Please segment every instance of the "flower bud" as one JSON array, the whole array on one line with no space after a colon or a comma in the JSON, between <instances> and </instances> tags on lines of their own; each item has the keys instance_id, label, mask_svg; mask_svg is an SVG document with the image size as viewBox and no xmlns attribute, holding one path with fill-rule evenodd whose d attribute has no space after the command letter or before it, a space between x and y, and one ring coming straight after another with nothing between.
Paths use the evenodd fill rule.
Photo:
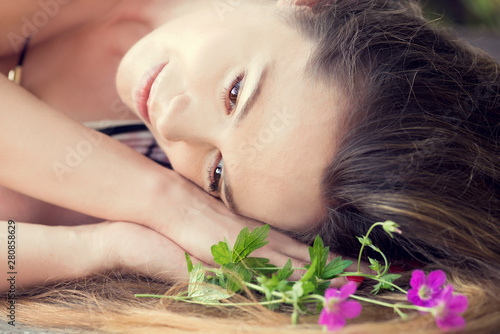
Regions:
<instances>
[{"instance_id":1,"label":"flower bud","mask_svg":"<svg viewBox=\"0 0 500 334\"><path fill-rule=\"evenodd\" d=\"M382 226L385 231L392 237L393 237L392 232L394 232L400 234L403 232L399 229L399 225L392 221L388 221L390 220L386 221L385 221Z\"/></svg>"}]
</instances>

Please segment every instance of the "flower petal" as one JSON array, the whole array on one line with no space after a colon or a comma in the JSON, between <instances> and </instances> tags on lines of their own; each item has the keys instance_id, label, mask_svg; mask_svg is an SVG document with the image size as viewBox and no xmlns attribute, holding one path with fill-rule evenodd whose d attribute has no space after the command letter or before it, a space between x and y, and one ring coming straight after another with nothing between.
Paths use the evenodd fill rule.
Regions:
<instances>
[{"instance_id":1,"label":"flower petal","mask_svg":"<svg viewBox=\"0 0 500 334\"><path fill-rule=\"evenodd\" d=\"M440 328L445 330L452 329L457 329L465 326L465 322L464 318L455 314L449 314L444 317L436 317L436 323Z\"/></svg>"},{"instance_id":2,"label":"flower petal","mask_svg":"<svg viewBox=\"0 0 500 334\"><path fill-rule=\"evenodd\" d=\"M421 270L414 270L412 273L412 277L410 281L410 284L412 288L418 290L422 284L424 284L426 280L425 273Z\"/></svg>"},{"instance_id":3,"label":"flower petal","mask_svg":"<svg viewBox=\"0 0 500 334\"><path fill-rule=\"evenodd\" d=\"M410 289L407 294L407 300L413 304L417 306L423 306L424 303L423 302L420 297L418 293L418 290L414 289Z\"/></svg>"},{"instance_id":4,"label":"flower petal","mask_svg":"<svg viewBox=\"0 0 500 334\"><path fill-rule=\"evenodd\" d=\"M446 305L453 297L454 288L451 284L447 284L441 291L438 297L438 299L442 300L442 301L446 302Z\"/></svg>"},{"instance_id":5,"label":"flower petal","mask_svg":"<svg viewBox=\"0 0 500 334\"><path fill-rule=\"evenodd\" d=\"M328 330L330 331L334 331L339 330L345 326L345 319L337 313L333 313L327 312L324 308L322 312L321 311L320 317L318 321L318 324L322 325L326 325Z\"/></svg>"},{"instance_id":6,"label":"flower petal","mask_svg":"<svg viewBox=\"0 0 500 334\"><path fill-rule=\"evenodd\" d=\"M338 289L332 288L328 288L325 292L325 298L328 300L332 298L338 298L340 291Z\"/></svg>"},{"instance_id":7,"label":"flower petal","mask_svg":"<svg viewBox=\"0 0 500 334\"><path fill-rule=\"evenodd\" d=\"M323 308L323 309L320 314L318 322L318 324L322 325L326 325L328 323L330 314L326 308Z\"/></svg>"},{"instance_id":8,"label":"flower petal","mask_svg":"<svg viewBox=\"0 0 500 334\"><path fill-rule=\"evenodd\" d=\"M461 313L466 311L468 306L468 300L466 296L460 295L455 295L447 304L447 308L449 312L454 313L456 314Z\"/></svg>"},{"instance_id":9,"label":"flower petal","mask_svg":"<svg viewBox=\"0 0 500 334\"><path fill-rule=\"evenodd\" d=\"M446 274L441 270L435 270L437 271L432 271L429 275L427 279L427 282L430 287L434 289L442 287L446 282Z\"/></svg>"},{"instance_id":10,"label":"flower petal","mask_svg":"<svg viewBox=\"0 0 500 334\"><path fill-rule=\"evenodd\" d=\"M344 300L348 298L356 292L357 288L357 284L354 282L348 282L340 288L340 298Z\"/></svg>"},{"instance_id":11,"label":"flower petal","mask_svg":"<svg viewBox=\"0 0 500 334\"><path fill-rule=\"evenodd\" d=\"M344 317L347 318L352 319L350 318L355 318L360 315L362 308L361 304L359 302L351 300L350 300L342 302L339 306L339 314Z\"/></svg>"}]
</instances>

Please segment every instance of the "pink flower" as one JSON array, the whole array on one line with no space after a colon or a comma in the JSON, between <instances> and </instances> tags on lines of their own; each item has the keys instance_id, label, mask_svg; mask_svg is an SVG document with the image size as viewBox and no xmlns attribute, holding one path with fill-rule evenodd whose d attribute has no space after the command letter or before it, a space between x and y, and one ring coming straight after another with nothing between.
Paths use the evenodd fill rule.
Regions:
<instances>
[{"instance_id":1,"label":"pink flower","mask_svg":"<svg viewBox=\"0 0 500 334\"><path fill-rule=\"evenodd\" d=\"M356 282L349 282L341 287L340 290L332 288L327 289L325 293L326 302L320 315L318 323L321 325L326 325L329 331L334 331L339 330L345 326L345 318L355 318L360 314L362 307L357 301L347 300L347 299L356 292L357 286Z\"/></svg>"},{"instance_id":2,"label":"pink flower","mask_svg":"<svg viewBox=\"0 0 500 334\"><path fill-rule=\"evenodd\" d=\"M422 270L415 270L412 274L410 284L412 288L408 292L407 297L408 301L418 306L428 307L432 307L436 305L442 291L442 287L446 281L446 274L440 270L432 271L427 278Z\"/></svg>"},{"instance_id":3,"label":"pink flower","mask_svg":"<svg viewBox=\"0 0 500 334\"><path fill-rule=\"evenodd\" d=\"M412 274L410 284L412 288L408 292L407 297L409 301L418 306L428 307L435 318L437 326L444 330L457 329L465 326L465 319L458 314L466 311L468 304L467 296L459 295L453 295L454 289L452 285L447 285L443 287L446 281L446 275L442 270L432 271L427 278L422 270L415 270Z\"/></svg>"},{"instance_id":4,"label":"pink flower","mask_svg":"<svg viewBox=\"0 0 500 334\"><path fill-rule=\"evenodd\" d=\"M446 330L463 328L465 325L465 321L463 317L459 316L459 314L465 312L468 306L468 300L466 296L460 295L453 295L454 290L452 285L447 285L442 291L433 312L437 325L442 329Z\"/></svg>"}]
</instances>

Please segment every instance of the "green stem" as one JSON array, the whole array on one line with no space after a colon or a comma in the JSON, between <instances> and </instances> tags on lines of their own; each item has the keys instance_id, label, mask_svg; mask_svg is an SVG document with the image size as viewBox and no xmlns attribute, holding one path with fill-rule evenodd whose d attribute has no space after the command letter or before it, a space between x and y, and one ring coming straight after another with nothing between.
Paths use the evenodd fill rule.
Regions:
<instances>
[{"instance_id":1,"label":"green stem","mask_svg":"<svg viewBox=\"0 0 500 334\"><path fill-rule=\"evenodd\" d=\"M387 259L385 255L382 251L379 251L379 252L382 256L384 260L385 264L383 273L379 276L384 276L387 272L389 269L389 267Z\"/></svg>"},{"instance_id":2,"label":"green stem","mask_svg":"<svg viewBox=\"0 0 500 334\"><path fill-rule=\"evenodd\" d=\"M408 317L408 315L401 311L397 305L396 303L394 306L394 311L404 320L406 320Z\"/></svg>"},{"instance_id":3,"label":"green stem","mask_svg":"<svg viewBox=\"0 0 500 334\"><path fill-rule=\"evenodd\" d=\"M260 286L249 282L245 282L245 285L250 288L256 290L260 292L265 293L265 289ZM271 294L276 297L280 298L280 302L289 302L284 294L276 291L273 291Z\"/></svg>"},{"instance_id":4,"label":"green stem","mask_svg":"<svg viewBox=\"0 0 500 334\"><path fill-rule=\"evenodd\" d=\"M403 289L397 285L391 282L388 282L379 278L377 275L373 275L355 272L345 272L343 273L338 275L338 277L354 276L363 277L371 279L384 283L388 284L402 292L402 293L407 294L407 291Z\"/></svg>"},{"instance_id":5,"label":"green stem","mask_svg":"<svg viewBox=\"0 0 500 334\"><path fill-rule=\"evenodd\" d=\"M247 269L254 270L261 270L261 271L265 270L274 271L281 270L284 268L282 267L275 267L271 268L267 267L263 267L261 268L258 267L254 268L249 268ZM306 268L302 267L293 267L289 269L292 270L307 270Z\"/></svg>"},{"instance_id":6,"label":"green stem","mask_svg":"<svg viewBox=\"0 0 500 334\"><path fill-rule=\"evenodd\" d=\"M188 299L190 297L180 297L172 296L158 295L140 294L136 294L135 297L140 298L165 298L195 304L207 306L243 306L262 305L266 305L277 304L282 302L281 300L265 301L261 302L241 303L215 303L205 302Z\"/></svg>"},{"instance_id":7,"label":"green stem","mask_svg":"<svg viewBox=\"0 0 500 334\"><path fill-rule=\"evenodd\" d=\"M321 301L324 305L326 302L326 298L323 296L315 294L310 294L312 295L304 296L305 297L301 300L306 303L316 301L314 300L318 300Z\"/></svg>"},{"instance_id":8,"label":"green stem","mask_svg":"<svg viewBox=\"0 0 500 334\"><path fill-rule=\"evenodd\" d=\"M432 308L423 307L414 305L396 304L392 304L363 297L355 295L351 295L350 297L354 299L378 305L395 309L410 309L417 310L423 312L431 312Z\"/></svg>"},{"instance_id":9,"label":"green stem","mask_svg":"<svg viewBox=\"0 0 500 334\"><path fill-rule=\"evenodd\" d=\"M361 271L360 272L361 259L362 255L365 245L365 243L363 242L359 253L358 260L357 272L360 273ZM374 224L370 227L370 228L367 233L364 237L364 241L366 241L368 238L371 232L374 228L375 227L379 225L383 225L383 223L379 222Z\"/></svg>"}]
</instances>

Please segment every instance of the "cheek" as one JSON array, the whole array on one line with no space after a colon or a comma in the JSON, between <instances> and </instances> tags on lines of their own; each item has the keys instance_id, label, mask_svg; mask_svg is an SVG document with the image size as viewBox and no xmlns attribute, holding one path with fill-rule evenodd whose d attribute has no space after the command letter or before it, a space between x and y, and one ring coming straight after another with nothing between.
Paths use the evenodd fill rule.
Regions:
<instances>
[{"instance_id":1,"label":"cheek","mask_svg":"<svg viewBox=\"0 0 500 334\"><path fill-rule=\"evenodd\" d=\"M162 148L166 153L174 170L179 174L193 182L203 188L202 177L204 171L201 157L203 156L201 153L182 142L177 142L167 145L163 145Z\"/></svg>"},{"instance_id":2,"label":"cheek","mask_svg":"<svg viewBox=\"0 0 500 334\"><path fill-rule=\"evenodd\" d=\"M318 199L314 199L306 196L302 196L299 189L293 189L282 187L280 190L273 186L261 187L262 191L257 194L252 190L257 188L248 187L246 192L235 195L241 205L238 212L243 215L285 230L298 232L310 229L315 224L320 221L324 215L324 211Z\"/></svg>"},{"instance_id":3,"label":"cheek","mask_svg":"<svg viewBox=\"0 0 500 334\"><path fill-rule=\"evenodd\" d=\"M311 162L320 160L316 154L306 154L310 148L300 147L299 143L286 136L282 137L277 133L273 142L258 147L255 142L244 146L246 152L237 151L232 160L239 161L239 165L229 168L232 182L235 200L240 214L288 230L298 231L310 229L313 224L321 220L325 209L321 199L321 192L320 181L322 173L322 166L317 166ZM293 138L299 138L303 140L300 135L293 134ZM298 155L296 149L303 153ZM295 143L291 147L287 143Z\"/></svg>"}]
</instances>

